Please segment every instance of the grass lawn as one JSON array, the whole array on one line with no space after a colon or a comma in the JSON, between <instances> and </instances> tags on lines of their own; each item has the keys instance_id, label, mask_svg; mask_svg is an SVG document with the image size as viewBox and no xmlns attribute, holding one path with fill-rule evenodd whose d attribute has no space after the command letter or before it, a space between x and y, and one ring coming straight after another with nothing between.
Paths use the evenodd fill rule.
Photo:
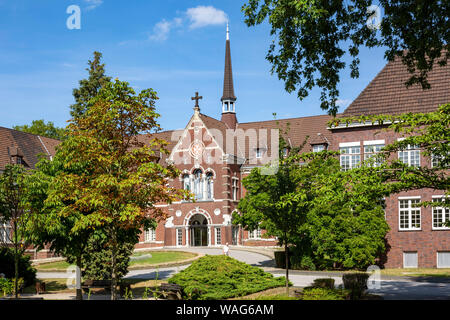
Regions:
<instances>
[{"instance_id":1,"label":"grass lawn","mask_svg":"<svg viewBox=\"0 0 450 320\"><path fill-rule=\"evenodd\" d=\"M193 258L197 256L197 254L188 252L174 251L150 251L145 252L141 252L133 254L133 257L139 257L144 255L151 254L151 258L147 258L138 260L131 260L129 270L144 268L149 267L153 267L160 264L167 263L177 262L188 259ZM65 261L54 262L41 264L35 266L38 271L65 271L69 267L69 263Z\"/></svg>"},{"instance_id":2,"label":"grass lawn","mask_svg":"<svg viewBox=\"0 0 450 320\"><path fill-rule=\"evenodd\" d=\"M435 269L433 268L406 268L404 269L382 269L381 272L382 275L391 276L398 276L429 277L450 277L450 268Z\"/></svg>"},{"instance_id":3,"label":"grass lawn","mask_svg":"<svg viewBox=\"0 0 450 320\"><path fill-rule=\"evenodd\" d=\"M286 295L286 288L284 287L276 287L278 288L274 288L255 293L245 296L237 298L232 298L228 300L299 300L299 297L295 297L294 290L299 290L299 288L294 287L290 287L289 290L289 296Z\"/></svg>"},{"instance_id":4,"label":"grass lawn","mask_svg":"<svg viewBox=\"0 0 450 320\"><path fill-rule=\"evenodd\" d=\"M71 292L75 290L67 288L67 279L63 279L59 278L57 279L41 279L41 281L45 282L46 286L46 293L67 292ZM24 289L23 293L27 293L34 294L36 293L35 285L24 288Z\"/></svg>"}]
</instances>

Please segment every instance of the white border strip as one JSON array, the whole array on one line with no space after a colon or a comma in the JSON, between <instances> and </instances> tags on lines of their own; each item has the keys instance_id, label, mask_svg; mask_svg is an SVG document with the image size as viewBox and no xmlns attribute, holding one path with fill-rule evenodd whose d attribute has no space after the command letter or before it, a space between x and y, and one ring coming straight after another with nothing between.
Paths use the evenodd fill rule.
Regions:
<instances>
[{"instance_id":1,"label":"white border strip","mask_svg":"<svg viewBox=\"0 0 450 320\"><path fill-rule=\"evenodd\" d=\"M363 144L364 146L369 145L376 145L385 144L385 140L372 140L368 141L364 141Z\"/></svg>"},{"instance_id":2,"label":"white border strip","mask_svg":"<svg viewBox=\"0 0 450 320\"><path fill-rule=\"evenodd\" d=\"M356 142L349 142L341 143L340 142L339 147L349 147L360 146L360 141Z\"/></svg>"}]
</instances>

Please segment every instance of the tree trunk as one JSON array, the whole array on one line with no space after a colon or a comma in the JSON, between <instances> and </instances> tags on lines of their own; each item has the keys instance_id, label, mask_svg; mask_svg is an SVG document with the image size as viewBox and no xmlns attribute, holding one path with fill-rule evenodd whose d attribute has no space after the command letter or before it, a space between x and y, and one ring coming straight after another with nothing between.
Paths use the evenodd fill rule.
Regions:
<instances>
[{"instance_id":1,"label":"tree trunk","mask_svg":"<svg viewBox=\"0 0 450 320\"><path fill-rule=\"evenodd\" d=\"M289 296L289 255L287 242L285 239L285 258L286 278L286 295Z\"/></svg>"},{"instance_id":2,"label":"tree trunk","mask_svg":"<svg viewBox=\"0 0 450 320\"><path fill-rule=\"evenodd\" d=\"M13 225L14 225L14 245L15 251L14 255L15 271L15 281L14 285L15 289L15 298L18 299L18 288L19 268L19 256L18 243L17 226L17 222L15 221Z\"/></svg>"},{"instance_id":3,"label":"tree trunk","mask_svg":"<svg viewBox=\"0 0 450 320\"><path fill-rule=\"evenodd\" d=\"M82 289L77 287L76 290L76 300L83 300L83 298ZM77 256L76 260L76 264L77 266L80 270L81 272L82 266L81 253ZM76 284L78 284L78 281L82 280L80 279L76 279Z\"/></svg>"},{"instance_id":4,"label":"tree trunk","mask_svg":"<svg viewBox=\"0 0 450 320\"><path fill-rule=\"evenodd\" d=\"M111 260L112 266L112 273L111 292L111 300L117 300L117 294L116 290L117 286L117 277L116 266L117 246L117 238L116 231L114 227L112 227L112 238L111 236L112 244L112 251L111 249L112 255L112 262Z\"/></svg>"}]
</instances>

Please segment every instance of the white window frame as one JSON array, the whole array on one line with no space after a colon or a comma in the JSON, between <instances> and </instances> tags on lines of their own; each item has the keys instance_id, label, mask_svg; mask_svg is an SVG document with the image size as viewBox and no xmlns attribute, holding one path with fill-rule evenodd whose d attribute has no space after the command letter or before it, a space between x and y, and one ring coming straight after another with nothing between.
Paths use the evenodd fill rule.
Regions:
<instances>
[{"instance_id":1,"label":"white window frame","mask_svg":"<svg viewBox=\"0 0 450 320\"><path fill-rule=\"evenodd\" d=\"M398 151L398 160L405 164L409 166L420 167L421 165L421 154L419 146L416 146L408 144L408 145L405 150L402 150ZM417 160L418 158L418 164L414 163L413 165L413 161ZM406 138L399 138L398 141L402 141Z\"/></svg>"},{"instance_id":2,"label":"white window frame","mask_svg":"<svg viewBox=\"0 0 450 320\"><path fill-rule=\"evenodd\" d=\"M436 254L436 264L437 268L449 268L450 266L440 266L439 263L439 253L446 253L450 254L450 251L437 251Z\"/></svg>"},{"instance_id":3,"label":"white window frame","mask_svg":"<svg viewBox=\"0 0 450 320\"><path fill-rule=\"evenodd\" d=\"M144 242L146 243L155 242L156 240L156 229L154 228L150 228L146 230L145 229L144 236Z\"/></svg>"},{"instance_id":4,"label":"white window frame","mask_svg":"<svg viewBox=\"0 0 450 320\"><path fill-rule=\"evenodd\" d=\"M372 158L377 156L377 155L385 145L385 140L373 140L371 141L365 141L363 142L364 148L364 161L366 161ZM380 166L381 164L382 163L377 160L372 164L376 167Z\"/></svg>"},{"instance_id":5,"label":"white window frame","mask_svg":"<svg viewBox=\"0 0 450 320\"><path fill-rule=\"evenodd\" d=\"M0 243L12 243L11 238L12 227L10 223L8 222L0 222Z\"/></svg>"},{"instance_id":6,"label":"white window frame","mask_svg":"<svg viewBox=\"0 0 450 320\"><path fill-rule=\"evenodd\" d=\"M398 230L401 231L420 231L422 226L421 219L421 207L412 207L413 201L416 202L417 200L420 204L420 197L399 197L398 200ZM418 211L419 213L419 227L413 227L412 224L412 219L413 211ZM402 215L401 211L406 211L407 215L408 227L402 227L401 220ZM407 201L408 207L404 208L401 208L401 202L403 201Z\"/></svg>"},{"instance_id":7,"label":"white window frame","mask_svg":"<svg viewBox=\"0 0 450 320\"><path fill-rule=\"evenodd\" d=\"M450 230L450 227L447 227L443 224L447 221L450 220L450 208L442 207L432 207L432 230ZM440 215L441 215L442 225L441 227L435 227L435 214ZM435 201L442 200L446 197L443 195L441 196L432 196L432 201L434 202ZM449 217L446 221L446 214ZM438 210L442 211L438 214L437 212Z\"/></svg>"},{"instance_id":8,"label":"white window frame","mask_svg":"<svg viewBox=\"0 0 450 320\"><path fill-rule=\"evenodd\" d=\"M219 246L222 244L222 238L221 227L215 227L215 243L218 247Z\"/></svg>"},{"instance_id":9,"label":"white window frame","mask_svg":"<svg viewBox=\"0 0 450 320\"><path fill-rule=\"evenodd\" d=\"M177 228L176 231L176 246L179 247L183 245L183 229L181 228Z\"/></svg>"},{"instance_id":10,"label":"white window frame","mask_svg":"<svg viewBox=\"0 0 450 320\"><path fill-rule=\"evenodd\" d=\"M238 193L239 187L238 182L239 184L239 179L234 177L232 179L232 197L233 201L237 201L238 199Z\"/></svg>"},{"instance_id":11,"label":"white window frame","mask_svg":"<svg viewBox=\"0 0 450 320\"><path fill-rule=\"evenodd\" d=\"M262 232L261 234L261 230L258 226L258 228L251 231L249 229L248 234L248 239L253 240L260 240L261 238Z\"/></svg>"},{"instance_id":12,"label":"white window frame","mask_svg":"<svg viewBox=\"0 0 450 320\"><path fill-rule=\"evenodd\" d=\"M416 251L407 251L403 252L403 268L418 268L418 257L419 259L418 252ZM406 254L413 254L413 253L415 254L417 259L416 260L417 264L414 266L406 266L406 262L405 264L406 258Z\"/></svg>"},{"instance_id":13,"label":"white window frame","mask_svg":"<svg viewBox=\"0 0 450 320\"><path fill-rule=\"evenodd\" d=\"M206 200L210 200L214 199L214 175L212 172L208 171L205 176L205 182ZM208 193L208 187L210 187L210 193ZM208 177L211 177L211 179L209 182Z\"/></svg>"},{"instance_id":14,"label":"white window frame","mask_svg":"<svg viewBox=\"0 0 450 320\"><path fill-rule=\"evenodd\" d=\"M361 162L361 149L360 142L350 142L346 143L339 143L340 153L340 165L342 171L347 171L360 166ZM348 162L348 167L346 166Z\"/></svg>"},{"instance_id":15,"label":"white window frame","mask_svg":"<svg viewBox=\"0 0 450 320\"><path fill-rule=\"evenodd\" d=\"M320 152L326 150L326 148L324 144L316 144L314 145L313 146L313 152Z\"/></svg>"}]
</instances>

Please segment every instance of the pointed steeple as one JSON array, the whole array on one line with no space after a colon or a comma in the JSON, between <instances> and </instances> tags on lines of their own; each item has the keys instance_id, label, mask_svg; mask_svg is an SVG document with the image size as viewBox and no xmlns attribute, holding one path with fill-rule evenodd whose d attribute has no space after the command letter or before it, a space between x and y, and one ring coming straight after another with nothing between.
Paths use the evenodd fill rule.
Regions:
<instances>
[{"instance_id":1,"label":"pointed steeple","mask_svg":"<svg viewBox=\"0 0 450 320\"><path fill-rule=\"evenodd\" d=\"M224 77L223 94L221 100L222 101L227 100L231 100L235 101L236 99L234 92L233 80L232 71L231 55L229 35L229 27L227 22L226 50L225 55L225 64Z\"/></svg>"},{"instance_id":2,"label":"pointed steeple","mask_svg":"<svg viewBox=\"0 0 450 320\"><path fill-rule=\"evenodd\" d=\"M229 127L235 129L237 121L235 113L235 102L237 98L234 93L233 79L232 70L231 55L229 35L229 26L227 22L226 42L225 63L224 75L223 94L221 99L222 103L222 121L226 123Z\"/></svg>"}]
</instances>

